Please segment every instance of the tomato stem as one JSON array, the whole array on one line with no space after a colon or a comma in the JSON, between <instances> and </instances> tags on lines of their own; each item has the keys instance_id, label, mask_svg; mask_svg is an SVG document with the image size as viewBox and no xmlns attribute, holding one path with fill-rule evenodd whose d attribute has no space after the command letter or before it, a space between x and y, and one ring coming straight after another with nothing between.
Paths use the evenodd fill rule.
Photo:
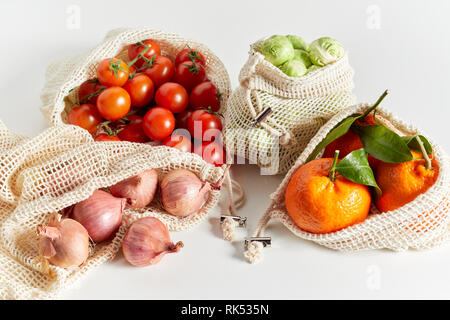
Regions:
<instances>
[{"instance_id":1,"label":"tomato stem","mask_svg":"<svg viewBox=\"0 0 450 320\"><path fill-rule=\"evenodd\" d=\"M332 165L329 171L330 172L329 177L329 179L333 182L335 181L336 177L336 166L338 161L339 151L340 150L336 150L335 153Z\"/></svg>"},{"instance_id":2,"label":"tomato stem","mask_svg":"<svg viewBox=\"0 0 450 320\"><path fill-rule=\"evenodd\" d=\"M429 170L433 169L431 161L428 155L424 145L422 141L419 136L416 136L415 138L417 141L420 147L422 155L425 161L426 165L426 169Z\"/></svg>"},{"instance_id":3,"label":"tomato stem","mask_svg":"<svg viewBox=\"0 0 450 320\"><path fill-rule=\"evenodd\" d=\"M145 49L140 52L133 60L128 63L128 67L131 67L134 63L141 58L144 58L145 53L150 49L150 47L144 44Z\"/></svg>"}]
</instances>

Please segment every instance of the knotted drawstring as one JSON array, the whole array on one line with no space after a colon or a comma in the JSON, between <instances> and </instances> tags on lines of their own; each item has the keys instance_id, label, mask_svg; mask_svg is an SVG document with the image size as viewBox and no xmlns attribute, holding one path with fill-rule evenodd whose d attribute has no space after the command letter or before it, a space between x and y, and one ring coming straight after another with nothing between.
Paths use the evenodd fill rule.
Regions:
<instances>
[{"instance_id":1,"label":"knotted drawstring","mask_svg":"<svg viewBox=\"0 0 450 320\"><path fill-rule=\"evenodd\" d=\"M253 235L246 244L246 249L244 255L248 262L252 264L258 263L262 259L263 253L263 249L265 246L262 241L257 240L257 238L262 238L264 234L265 229L271 218L272 213L274 209L273 207L269 207L266 211L263 216L260 220L257 226Z\"/></svg>"}]
</instances>

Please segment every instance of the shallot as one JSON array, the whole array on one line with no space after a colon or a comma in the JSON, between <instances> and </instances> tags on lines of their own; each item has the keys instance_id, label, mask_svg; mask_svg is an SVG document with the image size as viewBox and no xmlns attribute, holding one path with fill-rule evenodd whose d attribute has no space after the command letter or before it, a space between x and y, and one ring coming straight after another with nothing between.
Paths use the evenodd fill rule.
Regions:
<instances>
[{"instance_id":1,"label":"shallot","mask_svg":"<svg viewBox=\"0 0 450 320\"><path fill-rule=\"evenodd\" d=\"M59 221L56 213L50 219L48 224L43 224L39 226L37 232L40 237L39 242L39 250L40 256L52 264L61 268L77 267L83 264L89 256L89 236L87 230L79 223L73 219L63 218Z\"/></svg>"},{"instance_id":2,"label":"shallot","mask_svg":"<svg viewBox=\"0 0 450 320\"><path fill-rule=\"evenodd\" d=\"M158 263L166 253L174 253L179 251L183 247L183 243L179 242L175 244L170 240L170 236L166 227L159 219L152 217L145 217L134 222L130 227L125 236L122 246L123 255L129 263L135 266L143 266L152 265Z\"/></svg>"},{"instance_id":3,"label":"shallot","mask_svg":"<svg viewBox=\"0 0 450 320\"><path fill-rule=\"evenodd\" d=\"M185 217L199 210L205 200L208 193L211 189L209 182L202 182L193 172L183 169L178 169L168 172L163 178L160 185L161 187L161 199L164 209L169 213L176 216Z\"/></svg>"},{"instance_id":4,"label":"shallot","mask_svg":"<svg viewBox=\"0 0 450 320\"><path fill-rule=\"evenodd\" d=\"M115 234L122 222L122 212L126 203L126 199L122 198L117 198L104 191L96 190L89 198L76 204L71 210L70 217L82 224L86 229L94 242L101 242L111 239Z\"/></svg>"},{"instance_id":5,"label":"shallot","mask_svg":"<svg viewBox=\"0 0 450 320\"><path fill-rule=\"evenodd\" d=\"M149 169L142 172L137 175L133 176L118 183L110 187L111 194L116 197L126 198L129 206L133 208L139 208L147 206L153 199L155 195L157 189L158 183L158 176L157 172L153 169Z\"/></svg>"}]
</instances>

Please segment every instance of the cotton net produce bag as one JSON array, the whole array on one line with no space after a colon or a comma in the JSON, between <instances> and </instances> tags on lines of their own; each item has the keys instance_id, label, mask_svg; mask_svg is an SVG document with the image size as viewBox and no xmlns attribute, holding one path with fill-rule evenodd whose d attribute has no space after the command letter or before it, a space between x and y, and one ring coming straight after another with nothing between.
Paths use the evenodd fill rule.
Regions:
<instances>
[{"instance_id":1,"label":"cotton net produce bag","mask_svg":"<svg viewBox=\"0 0 450 320\"><path fill-rule=\"evenodd\" d=\"M205 56L206 62L205 69L211 82L215 84L221 95L221 108L220 113L224 111L231 90L229 76L222 62L209 48L202 44L172 33L144 28L121 28L110 31L99 45L83 54L56 62L48 67L44 86L41 96L42 103L41 110L52 126L67 123L68 112L75 105L79 103L78 98L78 88L83 82L96 76L96 68L99 62L105 58L116 57L128 62L127 45L148 39L155 39L161 47L161 53L174 61L178 52L189 46L193 49L197 50Z\"/></svg>"},{"instance_id":2,"label":"cotton net produce bag","mask_svg":"<svg viewBox=\"0 0 450 320\"><path fill-rule=\"evenodd\" d=\"M346 107L353 104L355 100L352 91L354 87L353 78L354 73L349 63L347 54L334 63L318 69L300 77L290 77L286 75L278 68L264 58L259 49L265 38L251 45L248 60L240 71L239 78L240 85L234 91L228 101L225 116L225 123L224 136L228 149L235 154L248 159L251 163L255 163L267 170L267 174L284 173L288 171L303 150L322 125L334 115ZM260 122L257 121L270 107L272 112Z\"/></svg>"},{"instance_id":3,"label":"cotton net produce bag","mask_svg":"<svg viewBox=\"0 0 450 320\"><path fill-rule=\"evenodd\" d=\"M54 298L65 288L72 284L93 268L113 258L119 250L128 226L137 219L146 216L158 217L171 231L189 229L201 222L218 200L225 167L215 167L205 162L197 155L179 151L173 148L125 142L94 142L91 136L86 130L73 126L54 126L33 138L24 137L11 132L0 122L0 299L13 299ZM94 247L91 255L82 267L69 270L50 265L49 272L45 271L45 266L38 257L38 238L36 234L37 226L47 221L51 214L88 198L95 190L109 186L149 168L155 168L160 176L171 170L181 168L192 171L202 180L209 183L212 187L205 202L199 211L185 218L169 215L161 207L158 195L149 206L141 209L126 208L123 213L123 223L112 241L98 244Z\"/></svg>"},{"instance_id":4,"label":"cotton net produce bag","mask_svg":"<svg viewBox=\"0 0 450 320\"><path fill-rule=\"evenodd\" d=\"M433 186L410 202L395 210L382 213L372 204L369 216L362 222L335 232L322 234L315 234L307 232L299 228L290 217L286 209L284 196L288 183L297 169L303 165L315 148L337 124L349 116L366 111L370 106L366 104L359 104L345 109L329 120L316 134L288 172L276 191L271 196L272 202L260 220L251 238L247 240L245 256L250 263L258 262L261 258L265 239L264 234L266 227L271 220L279 221L293 233L297 236L335 250L346 251L354 251L372 249L388 249L396 251L401 251L409 249L429 249L440 245L447 241L450 235L450 216L450 161L448 156L441 147L428 139L433 148L435 158L439 166L439 175ZM387 127L402 135L424 134L412 125L403 122L386 109L379 107L377 111L377 118Z\"/></svg>"}]
</instances>

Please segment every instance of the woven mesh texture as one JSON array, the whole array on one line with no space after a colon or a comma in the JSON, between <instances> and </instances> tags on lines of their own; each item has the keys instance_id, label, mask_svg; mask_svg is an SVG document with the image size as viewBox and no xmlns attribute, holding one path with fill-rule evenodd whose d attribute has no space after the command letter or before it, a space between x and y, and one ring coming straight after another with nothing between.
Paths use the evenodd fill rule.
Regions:
<instances>
[{"instance_id":1,"label":"woven mesh texture","mask_svg":"<svg viewBox=\"0 0 450 320\"><path fill-rule=\"evenodd\" d=\"M352 93L354 85L353 80L353 69L349 66L347 54L337 62L297 78L287 76L279 69L264 59L263 55L258 52L258 47L264 40L260 40L251 46L248 60L241 70L239 77L240 85L232 94L228 102L225 114L225 125L224 134L227 148L232 152L248 159L262 167L273 161L275 151L279 156L279 166L275 173L283 173L287 172L314 135L331 117L346 107L355 103L355 98ZM253 125L257 115L269 107L274 111L265 120L255 127Z\"/></svg>"},{"instance_id":2,"label":"woven mesh texture","mask_svg":"<svg viewBox=\"0 0 450 320\"><path fill-rule=\"evenodd\" d=\"M41 96L42 103L41 110L51 125L66 123L68 111L78 102L78 86L86 80L96 76L96 68L99 62L105 58L116 57L128 61L126 46L146 39L155 39L161 47L162 54L174 60L178 52L188 45L193 49L199 50L205 57L206 61L205 69L210 80L215 84L222 96L221 106L225 106L231 91L229 76L223 64L211 50L204 45L175 34L144 28L123 28L110 31L102 42L95 48L81 55L57 62L49 66L46 73L46 80Z\"/></svg>"},{"instance_id":3,"label":"woven mesh texture","mask_svg":"<svg viewBox=\"0 0 450 320\"><path fill-rule=\"evenodd\" d=\"M155 168L161 176L172 169L184 168L196 173L199 178L216 186L223 179L224 169L208 164L195 154L182 152L170 147L124 142L113 143L107 142L95 142L86 130L73 126L65 125L52 127L32 139L13 134L0 122L0 221L0 298L7 299L51 298L78 279L88 271L106 261L112 259L120 248L121 242L130 223L140 217L149 216L157 217L172 231L190 229L204 219L219 199L220 190L212 190L203 206L197 213L182 219L165 213L157 199L148 207L140 209L125 209L123 223L114 239L108 243L97 245L92 255L84 266L75 270L66 270L51 265L52 278L41 272L42 268L40 261L36 260L38 253L36 230L37 226L46 221L50 214L88 198L97 189L107 187L146 169Z\"/></svg>"},{"instance_id":4,"label":"woven mesh texture","mask_svg":"<svg viewBox=\"0 0 450 320\"><path fill-rule=\"evenodd\" d=\"M434 149L435 157L440 167L438 179L433 186L414 200L398 209L381 214L373 205L369 217L363 222L333 233L323 234L314 234L301 230L290 217L285 208L284 194L291 177L294 173L306 160L318 143L323 140L329 131L345 118L355 113L365 112L370 105L360 104L348 108L336 115L319 130L289 171L276 191L271 196L272 202L257 228L263 231L269 219L278 220L297 236L330 248L345 251L354 251L366 249L381 249L385 248L397 251L409 249L426 249L438 246L449 239L450 209L450 163L448 155L443 151L441 147L430 141ZM377 114L391 123L397 130L405 135L423 134L428 136L411 125L407 124L393 116L390 112L383 108L379 108Z\"/></svg>"}]
</instances>

